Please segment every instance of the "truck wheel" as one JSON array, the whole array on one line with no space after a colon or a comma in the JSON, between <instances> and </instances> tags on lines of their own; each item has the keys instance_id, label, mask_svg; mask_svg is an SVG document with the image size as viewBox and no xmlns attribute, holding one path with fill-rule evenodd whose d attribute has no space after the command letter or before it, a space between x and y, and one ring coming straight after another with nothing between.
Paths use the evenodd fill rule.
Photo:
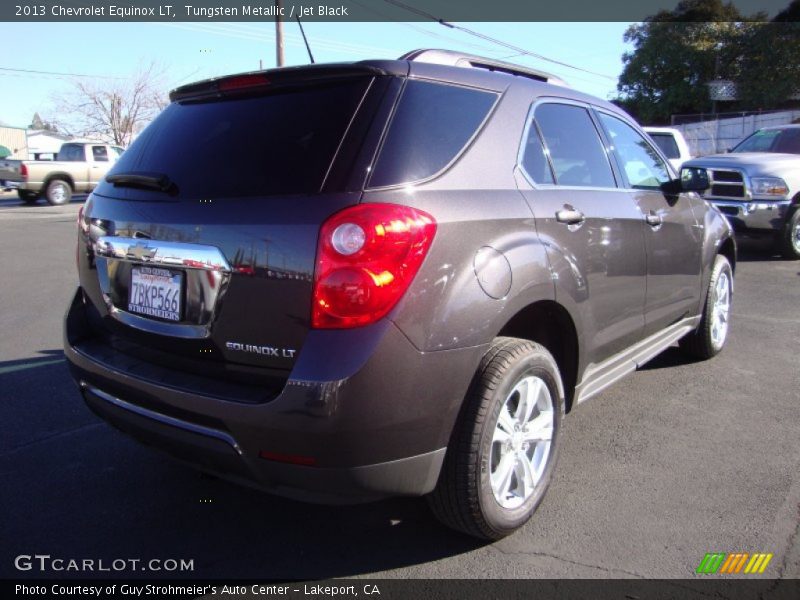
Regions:
<instances>
[{"instance_id":1,"label":"truck wheel","mask_svg":"<svg viewBox=\"0 0 800 600\"><path fill-rule=\"evenodd\" d=\"M796 260L800 259L800 208L797 208L786 222L778 240L778 248L783 257L790 260Z\"/></svg>"},{"instance_id":2,"label":"truck wheel","mask_svg":"<svg viewBox=\"0 0 800 600\"><path fill-rule=\"evenodd\" d=\"M733 287L733 276L730 264L726 257L722 255L717 255L712 271L701 321L697 328L679 341L680 348L688 355L694 358L709 359L721 351L727 339L730 318Z\"/></svg>"},{"instance_id":3,"label":"truck wheel","mask_svg":"<svg viewBox=\"0 0 800 600\"><path fill-rule=\"evenodd\" d=\"M17 190L18 197L24 202L31 205L36 203L39 198L39 194L28 190Z\"/></svg>"},{"instance_id":4,"label":"truck wheel","mask_svg":"<svg viewBox=\"0 0 800 600\"><path fill-rule=\"evenodd\" d=\"M449 527L482 539L497 540L514 532L528 521L540 503L548 487L556 460L564 403L560 385L561 377L553 356L542 345L517 338L497 338L483 359L468 393L450 442L437 486L427 499L436 517Z\"/></svg>"},{"instance_id":5,"label":"truck wheel","mask_svg":"<svg viewBox=\"0 0 800 600\"><path fill-rule=\"evenodd\" d=\"M45 196L49 204L54 205L62 205L70 202L72 194L72 189L69 183L61 179L53 179L46 185Z\"/></svg>"}]
</instances>

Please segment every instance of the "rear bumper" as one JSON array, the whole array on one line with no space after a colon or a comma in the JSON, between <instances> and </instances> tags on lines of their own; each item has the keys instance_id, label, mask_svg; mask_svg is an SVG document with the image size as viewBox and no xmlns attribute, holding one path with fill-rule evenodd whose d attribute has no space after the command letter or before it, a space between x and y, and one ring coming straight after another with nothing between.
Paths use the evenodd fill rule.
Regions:
<instances>
[{"instance_id":1,"label":"rear bumper","mask_svg":"<svg viewBox=\"0 0 800 600\"><path fill-rule=\"evenodd\" d=\"M23 183L16 181L4 180L0 179L0 189L20 189Z\"/></svg>"},{"instance_id":2,"label":"rear bumper","mask_svg":"<svg viewBox=\"0 0 800 600\"><path fill-rule=\"evenodd\" d=\"M97 340L87 344L82 292L78 289L65 318L65 352L72 373L88 406L100 417L145 444L161 449L178 459L219 476L280 495L324 503L357 503L389 496L426 494L435 487L450 434L471 377L485 349L480 347L421 354L394 325L386 321L357 331L311 331L282 391L271 401L255 403L232 400L215 388L213 396L194 389L183 389L175 385L175 371L162 378L153 375L155 367L150 364L145 378L136 366L126 369L123 361L111 361L97 350Z\"/></svg>"},{"instance_id":3,"label":"rear bumper","mask_svg":"<svg viewBox=\"0 0 800 600\"><path fill-rule=\"evenodd\" d=\"M754 200L746 202L741 202L725 200L706 199L709 203L717 207L726 217L736 232L749 232L764 233L777 232L781 230L786 220L789 208L792 204L791 200L776 201L762 200Z\"/></svg>"}]
</instances>

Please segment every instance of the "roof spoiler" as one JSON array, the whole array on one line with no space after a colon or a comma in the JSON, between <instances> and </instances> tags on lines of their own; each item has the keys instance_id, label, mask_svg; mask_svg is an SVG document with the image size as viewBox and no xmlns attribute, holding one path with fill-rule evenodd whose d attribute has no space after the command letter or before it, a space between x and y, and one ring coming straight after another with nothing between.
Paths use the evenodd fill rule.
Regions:
<instances>
[{"instance_id":1,"label":"roof spoiler","mask_svg":"<svg viewBox=\"0 0 800 600\"><path fill-rule=\"evenodd\" d=\"M570 87L564 80L550 73L536 69L489 58L449 50L435 49L418 49L402 55L398 60L403 60L452 66L480 69L523 77L564 87Z\"/></svg>"}]
</instances>

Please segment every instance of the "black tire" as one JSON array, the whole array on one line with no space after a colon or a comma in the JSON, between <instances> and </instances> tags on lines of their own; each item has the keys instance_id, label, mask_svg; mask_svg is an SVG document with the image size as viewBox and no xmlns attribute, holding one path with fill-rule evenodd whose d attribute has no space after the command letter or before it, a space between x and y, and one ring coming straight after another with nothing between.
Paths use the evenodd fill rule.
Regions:
<instances>
[{"instance_id":1,"label":"black tire","mask_svg":"<svg viewBox=\"0 0 800 600\"><path fill-rule=\"evenodd\" d=\"M785 224L778 238L778 250L783 257L789 260L800 260L800 207L795 209Z\"/></svg>"},{"instance_id":2,"label":"black tire","mask_svg":"<svg viewBox=\"0 0 800 600\"><path fill-rule=\"evenodd\" d=\"M49 181L45 188L45 198L47 199L48 203L55 206L67 204L71 201L72 193L71 185L66 180L56 178Z\"/></svg>"},{"instance_id":3,"label":"black tire","mask_svg":"<svg viewBox=\"0 0 800 600\"><path fill-rule=\"evenodd\" d=\"M733 274L731 266L727 258L722 255L717 255L713 267L701 320L697 328L680 340L679 345L682 351L691 357L704 360L711 358L722 350L726 341L729 330L730 310L733 291ZM723 275L727 277L728 287L728 309L725 322L726 326L725 333L721 340L714 335L715 319L715 302L717 298L717 289L720 279Z\"/></svg>"},{"instance_id":4,"label":"black tire","mask_svg":"<svg viewBox=\"0 0 800 600\"><path fill-rule=\"evenodd\" d=\"M32 192L28 190L17 190L17 194L20 199L27 204L35 204L39 198L39 194L36 192Z\"/></svg>"},{"instance_id":5,"label":"black tire","mask_svg":"<svg viewBox=\"0 0 800 600\"><path fill-rule=\"evenodd\" d=\"M540 503L549 485L553 469L557 459L561 426L564 410L564 399L561 390L561 376L555 361L547 349L537 343L515 338L497 338L483 359L471 385L452 435L438 483L435 489L427 498L432 511L441 522L456 530L481 539L496 540L513 533L528 521ZM515 387L530 376L541 381L549 392L552 409L552 436L540 475L531 492L518 507L503 507L495 497L491 484L492 460L497 458L494 453L498 446L493 440L501 409L513 399ZM517 468L523 466L520 462L511 460L513 474L508 477L509 484L515 479L520 484ZM525 452L535 453L536 446L529 450Z\"/></svg>"}]
</instances>

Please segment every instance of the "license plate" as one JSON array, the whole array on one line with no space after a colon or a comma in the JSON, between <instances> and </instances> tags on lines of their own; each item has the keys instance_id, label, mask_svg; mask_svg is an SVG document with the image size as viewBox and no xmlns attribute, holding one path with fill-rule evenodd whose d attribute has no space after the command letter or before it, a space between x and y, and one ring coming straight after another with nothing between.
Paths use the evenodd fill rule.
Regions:
<instances>
[{"instance_id":1,"label":"license plate","mask_svg":"<svg viewBox=\"0 0 800 600\"><path fill-rule=\"evenodd\" d=\"M128 311L134 313L171 321L180 321L182 313L182 285L183 273L160 268L143 266L141 267L132 267L128 303Z\"/></svg>"}]
</instances>

